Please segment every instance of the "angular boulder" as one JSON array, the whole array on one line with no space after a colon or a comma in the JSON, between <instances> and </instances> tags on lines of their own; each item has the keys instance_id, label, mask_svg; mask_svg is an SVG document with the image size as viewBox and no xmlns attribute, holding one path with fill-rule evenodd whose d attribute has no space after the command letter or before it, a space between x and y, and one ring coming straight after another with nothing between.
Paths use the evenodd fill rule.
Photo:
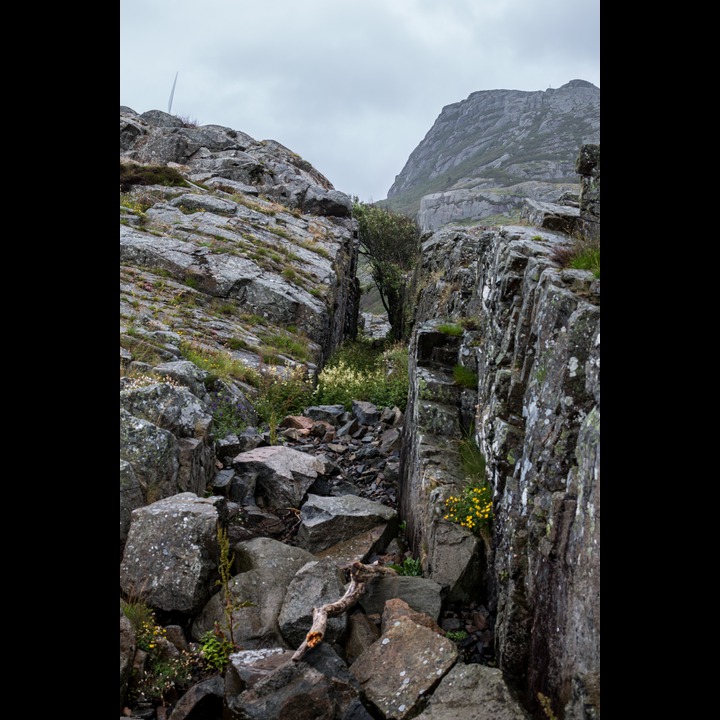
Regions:
<instances>
[{"instance_id":1,"label":"angular boulder","mask_svg":"<svg viewBox=\"0 0 720 720\"><path fill-rule=\"evenodd\" d=\"M201 498L190 492L169 497L133 511L131 522L120 568L121 589L130 597L139 598L150 605L163 610L193 614L201 610L210 596L217 575L218 553L217 531L219 515L213 498Z\"/></svg>"},{"instance_id":2,"label":"angular boulder","mask_svg":"<svg viewBox=\"0 0 720 720\"><path fill-rule=\"evenodd\" d=\"M308 493L307 501L301 506L301 523L297 536L297 543L311 552L322 551L378 526L387 524L392 525L392 530L396 530L398 521L397 514L393 509L383 504L353 495L345 495L337 497L325 497Z\"/></svg>"}]
</instances>

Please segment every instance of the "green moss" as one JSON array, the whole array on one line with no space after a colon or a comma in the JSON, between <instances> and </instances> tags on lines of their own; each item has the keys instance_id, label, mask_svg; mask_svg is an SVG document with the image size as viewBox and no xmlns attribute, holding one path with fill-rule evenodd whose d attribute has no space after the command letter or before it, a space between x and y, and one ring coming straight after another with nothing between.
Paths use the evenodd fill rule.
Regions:
<instances>
[{"instance_id":1,"label":"green moss","mask_svg":"<svg viewBox=\"0 0 720 720\"><path fill-rule=\"evenodd\" d=\"M456 365L453 369L453 377L455 382L460 386L472 389L477 389L478 385L478 375L466 367L460 365Z\"/></svg>"},{"instance_id":2,"label":"green moss","mask_svg":"<svg viewBox=\"0 0 720 720\"><path fill-rule=\"evenodd\" d=\"M438 326L438 331L444 334L452 336L462 336L464 331L460 325L452 323L445 323Z\"/></svg>"}]
</instances>

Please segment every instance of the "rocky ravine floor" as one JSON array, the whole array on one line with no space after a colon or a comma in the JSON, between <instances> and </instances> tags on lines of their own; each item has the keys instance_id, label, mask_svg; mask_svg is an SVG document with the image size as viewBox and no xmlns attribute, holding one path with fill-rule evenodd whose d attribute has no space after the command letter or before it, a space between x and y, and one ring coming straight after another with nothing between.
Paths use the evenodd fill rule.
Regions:
<instances>
[{"instance_id":1,"label":"rocky ravine floor","mask_svg":"<svg viewBox=\"0 0 720 720\"><path fill-rule=\"evenodd\" d=\"M281 423L280 435L285 446L313 455L322 455L335 465L336 471L328 487L323 488L323 494L353 494L398 509L397 486L403 415L398 408L378 409L368 403L356 403L354 413L357 417L337 426L319 409L308 409L308 416L288 416ZM464 634L457 643L465 662L494 666L494 615L480 603L456 604L444 606L439 623L442 629L458 637ZM413 556L400 537L386 555L375 555L367 559L367 563L400 564ZM288 513L269 535L292 545L300 522L295 513Z\"/></svg>"},{"instance_id":2,"label":"rocky ravine floor","mask_svg":"<svg viewBox=\"0 0 720 720\"><path fill-rule=\"evenodd\" d=\"M354 403L352 413L344 412L341 406L323 406L306 409L304 416L287 416L280 424L276 443L313 456L321 456L331 471L321 479L323 486L309 489L323 495L356 495L398 509L397 486L403 415L398 408L378 409L369 403ZM494 619L488 609L476 603L443 607L437 622L442 632L457 645L460 660L466 665L477 664L494 667L493 640ZM277 515L244 503L228 502L231 514L242 515L242 522L229 523L229 537L232 544L264 535L295 547L300 521L297 512L289 511L282 515ZM227 492L226 480L234 473L230 465L238 453L268 444L269 436L259 434L251 429L239 437L230 437L218 444L218 469L211 492L220 496ZM194 714L200 711L202 702L194 706L191 692L183 699L190 712L182 710L183 703L177 698L174 710L149 703L138 703L125 709L124 716L149 720L201 720ZM367 564L401 564L412 557L400 534L383 552L364 559ZM379 636L382 619L380 615L368 617L376 624Z\"/></svg>"}]
</instances>

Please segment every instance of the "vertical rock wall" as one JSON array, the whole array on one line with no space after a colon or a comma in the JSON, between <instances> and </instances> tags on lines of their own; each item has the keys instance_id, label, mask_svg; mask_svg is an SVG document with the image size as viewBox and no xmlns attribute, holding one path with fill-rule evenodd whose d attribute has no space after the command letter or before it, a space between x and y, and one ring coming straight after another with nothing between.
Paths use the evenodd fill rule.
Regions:
<instances>
[{"instance_id":1,"label":"vertical rock wall","mask_svg":"<svg viewBox=\"0 0 720 720\"><path fill-rule=\"evenodd\" d=\"M559 270L550 255L555 244L568 242L567 236L517 225L497 230L439 230L423 244L423 261L416 278L414 329L410 345L411 383L401 470L400 509L413 545L430 577L444 583L460 597L472 594L495 610L497 654L503 673L521 689L529 706L537 708L537 692L547 695L558 718L599 718L599 394L599 283L589 271ZM487 462L487 476L495 492L493 535L480 540L442 518L444 499L462 487L462 473L457 456L457 441L470 426ZM459 363L478 374L477 391L461 389L452 382L452 367ZM463 335L451 338L440 329L445 322L464 326ZM465 575L483 579L480 584L445 576L465 571ZM448 568L449 557L455 557L457 568Z\"/></svg>"},{"instance_id":2,"label":"vertical rock wall","mask_svg":"<svg viewBox=\"0 0 720 720\"><path fill-rule=\"evenodd\" d=\"M580 227L586 236L599 239L600 235L600 146L595 144L586 144L581 147L576 163L576 171L581 175L581 189L580 198L581 202Z\"/></svg>"}]
</instances>

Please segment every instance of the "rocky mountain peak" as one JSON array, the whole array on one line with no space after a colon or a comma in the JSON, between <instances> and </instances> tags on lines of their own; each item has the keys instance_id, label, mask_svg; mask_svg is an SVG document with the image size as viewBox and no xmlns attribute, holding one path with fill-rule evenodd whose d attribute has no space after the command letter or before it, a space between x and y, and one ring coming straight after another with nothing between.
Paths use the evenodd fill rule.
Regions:
<instances>
[{"instance_id":1,"label":"rocky mountain peak","mask_svg":"<svg viewBox=\"0 0 720 720\"><path fill-rule=\"evenodd\" d=\"M502 89L473 92L465 100L444 107L429 132L411 154L406 164L389 190L385 204L392 209L416 217L423 230L433 230L451 222L470 224L481 221L496 222L502 216L517 220L524 198L553 203L564 193L580 191L574 162L582 145L599 143L600 119L600 90L590 82L575 78L560 88L541 91L525 91Z\"/></svg>"}]
</instances>

